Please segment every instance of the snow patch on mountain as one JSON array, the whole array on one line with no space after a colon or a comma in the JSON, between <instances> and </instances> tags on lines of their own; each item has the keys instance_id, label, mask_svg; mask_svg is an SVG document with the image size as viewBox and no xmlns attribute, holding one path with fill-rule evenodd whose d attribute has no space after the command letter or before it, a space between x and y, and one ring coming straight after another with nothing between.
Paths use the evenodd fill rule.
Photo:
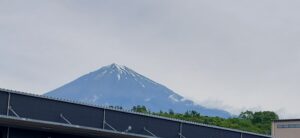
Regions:
<instances>
[{"instance_id":1,"label":"snow patch on mountain","mask_svg":"<svg viewBox=\"0 0 300 138\"><path fill-rule=\"evenodd\" d=\"M175 95L170 95L168 98L175 102L179 102L180 100L177 99Z\"/></svg>"},{"instance_id":2,"label":"snow patch on mountain","mask_svg":"<svg viewBox=\"0 0 300 138\"><path fill-rule=\"evenodd\" d=\"M117 75L118 80L122 79L121 78L120 74L117 74Z\"/></svg>"},{"instance_id":3,"label":"snow patch on mountain","mask_svg":"<svg viewBox=\"0 0 300 138\"><path fill-rule=\"evenodd\" d=\"M188 110L195 110L199 112L204 115L226 117L230 117L229 113L225 111L217 109L213 109L207 108L198 104L179 95L173 91L162 85L157 83L150 79L138 73L127 67L116 64L110 64L112 65L105 66L95 71L85 75L71 82L45 94L45 95L49 96L74 100L85 102L93 104L103 105L110 106L121 106L126 109L130 109L134 106L139 105L143 105L150 109L150 110L154 112L163 111L167 111L171 109L176 112L180 113L184 113Z\"/></svg>"}]
</instances>

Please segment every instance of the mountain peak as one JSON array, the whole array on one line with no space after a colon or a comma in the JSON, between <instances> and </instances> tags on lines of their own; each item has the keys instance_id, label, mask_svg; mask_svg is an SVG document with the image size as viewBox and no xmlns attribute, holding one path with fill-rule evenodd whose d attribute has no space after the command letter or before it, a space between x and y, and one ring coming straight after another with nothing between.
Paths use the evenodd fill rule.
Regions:
<instances>
[{"instance_id":1,"label":"mountain peak","mask_svg":"<svg viewBox=\"0 0 300 138\"><path fill-rule=\"evenodd\" d=\"M109 65L109 68L113 69L122 70L126 70L126 66L120 65L115 63L111 63L113 64Z\"/></svg>"},{"instance_id":2,"label":"mountain peak","mask_svg":"<svg viewBox=\"0 0 300 138\"><path fill-rule=\"evenodd\" d=\"M109 65L99 69L99 70L103 70L104 68L104 70L109 72L111 73L115 72L117 74L131 74L134 72L125 66L114 63L113 63Z\"/></svg>"},{"instance_id":3,"label":"mountain peak","mask_svg":"<svg viewBox=\"0 0 300 138\"><path fill-rule=\"evenodd\" d=\"M161 111L167 111L172 108L175 112L183 113L188 110L192 110L199 111L201 114L211 116L229 117L231 115L227 112L222 110L214 109L210 109L197 104L192 101L186 99L173 91L162 85L157 83L150 79L144 76L125 66L120 65L113 63L81 77L65 85L50 92L46 93L46 95L55 97L68 99L73 100L77 100L83 102L101 105L121 106L126 109L129 109L137 105L144 105L152 111L156 112Z\"/></svg>"},{"instance_id":4,"label":"mountain peak","mask_svg":"<svg viewBox=\"0 0 300 138\"><path fill-rule=\"evenodd\" d=\"M111 64L106 66L105 66L99 69L94 72L90 73L90 75L94 77L95 80L98 80L103 78L104 77L109 78L109 77L113 78L117 78L117 80L132 78L134 78L136 80L144 77L131 69L125 66L114 63Z\"/></svg>"}]
</instances>

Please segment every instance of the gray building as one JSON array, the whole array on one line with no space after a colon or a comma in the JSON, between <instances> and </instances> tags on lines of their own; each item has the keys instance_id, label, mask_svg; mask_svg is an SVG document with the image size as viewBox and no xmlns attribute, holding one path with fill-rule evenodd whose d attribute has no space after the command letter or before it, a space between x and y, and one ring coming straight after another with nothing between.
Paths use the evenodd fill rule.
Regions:
<instances>
[{"instance_id":1,"label":"gray building","mask_svg":"<svg viewBox=\"0 0 300 138\"><path fill-rule=\"evenodd\" d=\"M300 138L300 119L287 119L283 120L277 120L273 121L272 126L272 137L275 138Z\"/></svg>"}]
</instances>

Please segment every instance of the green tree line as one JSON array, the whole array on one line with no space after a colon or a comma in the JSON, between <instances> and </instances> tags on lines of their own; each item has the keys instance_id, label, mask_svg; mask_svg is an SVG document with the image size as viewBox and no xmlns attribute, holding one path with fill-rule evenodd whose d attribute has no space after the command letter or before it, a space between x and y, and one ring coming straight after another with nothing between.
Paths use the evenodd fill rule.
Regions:
<instances>
[{"instance_id":1,"label":"green tree line","mask_svg":"<svg viewBox=\"0 0 300 138\"><path fill-rule=\"evenodd\" d=\"M159 111L161 112L152 112L149 110L144 106L137 105L139 106L133 106L132 111L137 112L151 114L169 118L179 119L182 120L195 122L200 123L228 128L236 129L246 131L262 134L270 135L271 133L271 125L273 120L277 120L279 118L277 114L275 112L269 111L257 111L259 112L248 111L242 112L239 116L227 118L213 117L205 116L200 113L196 111L188 111L182 114L180 113L175 113L172 109L167 112Z\"/></svg>"}]
</instances>

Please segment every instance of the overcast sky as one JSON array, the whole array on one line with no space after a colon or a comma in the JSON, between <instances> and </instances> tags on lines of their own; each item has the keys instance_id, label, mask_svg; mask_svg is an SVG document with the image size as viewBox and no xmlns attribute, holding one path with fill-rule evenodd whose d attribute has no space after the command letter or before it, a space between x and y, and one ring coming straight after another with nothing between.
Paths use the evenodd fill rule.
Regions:
<instances>
[{"instance_id":1,"label":"overcast sky","mask_svg":"<svg viewBox=\"0 0 300 138\"><path fill-rule=\"evenodd\" d=\"M80 76L112 63L124 65L168 87L185 97L207 106L221 108L236 114L247 109L256 110L274 110L283 118L300 118L299 102L300 92L300 0L294 0L93 0L51 0L47 1L35 0L18 1L10 0L0 0L0 87L39 94L42 94L73 80Z\"/></svg>"}]
</instances>

